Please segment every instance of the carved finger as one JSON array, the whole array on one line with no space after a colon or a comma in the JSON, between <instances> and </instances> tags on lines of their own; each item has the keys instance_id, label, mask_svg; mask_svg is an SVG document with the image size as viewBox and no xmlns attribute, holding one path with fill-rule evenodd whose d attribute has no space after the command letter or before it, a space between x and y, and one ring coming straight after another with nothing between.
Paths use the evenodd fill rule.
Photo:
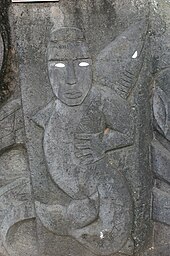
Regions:
<instances>
[{"instance_id":1,"label":"carved finger","mask_svg":"<svg viewBox=\"0 0 170 256\"><path fill-rule=\"evenodd\" d=\"M89 149L85 149L80 151L75 152L76 157L81 158L79 157L84 157L90 155L92 155L92 151Z\"/></svg>"},{"instance_id":2,"label":"carved finger","mask_svg":"<svg viewBox=\"0 0 170 256\"><path fill-rule=\"evenodd\" d=\"M80 145L84 145L88 148L89 146L91 149L91 140L75 140L74 146L75 144L75 146Z\"/></svg>"},{"instance_id":3,"label":"carved finger","mask_svg":"<svg viewBox=\"0 0 170 256\"><path fill-rule=\"evenodd\" d=\"M91 134L75 134L75 139L84 140L90 140L92 136Z\"/></svg>"},{"instance_id":4,"label":"carved finger","mask_svg":"<svg viewBox=\"0 0 170 256\"><path fill-rule=\"evenodd\" d=\"M76 153L75 151L75 155L77 158L81 158L83 156L81 151L77 151Z\"/></svg>"},{"instance_id":5,"label":"carved finger","mask_svg":"<svg viewBox=\"0 0 170 256\"><path fill-rule=\"evenodd\" d=\"M90 149L91 147L91 146L90 142L86 142L84 143L79 143L75 144L75 148L78 149Z\"/></svg>"},{"instance_id":6,"label":"carved finger","mask_svg":"<svg viewBox=\"0 0 170 256\"><path fill-rule=\"evenodd\" d=\"M90 154L85 157L82 157L82 161L80 162L83 166L84 165L88 164L93 163L94 160L92 155Z\"/></svg>"}]
</instances>

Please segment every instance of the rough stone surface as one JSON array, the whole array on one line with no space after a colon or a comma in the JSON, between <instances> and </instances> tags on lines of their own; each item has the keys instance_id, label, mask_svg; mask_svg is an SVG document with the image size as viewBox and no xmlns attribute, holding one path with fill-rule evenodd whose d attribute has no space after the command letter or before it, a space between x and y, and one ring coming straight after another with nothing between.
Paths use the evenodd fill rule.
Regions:
<instances>
[{"instance_id":1,"label":"rough stone surface","mask_svg":"<svg viewBox=\"0 0 170 256\"><path fill-rule=\"evenodd\" d=\"M170 25L169 21L170 7L169 1L159 1L155 1L154 11L152 14L152 18L155 23L151 37L152 61L153 85L153 115L154 137L151 148L152 154L152 164L155 178L155 182L153 190L153 220L155 220L154 227L154 234L152 250L147 255L169 255L170 251L170 238L169 234L170 230L169 213L170 213L169 204L170 191L169 168L170 166L169 161L170 143L169 145L170 135L170 115L169 111L170 103L169 99L170 93L169 87L170 77L170 54L169 42L170 34Z\"/></svg>"},{"instance_id":2,"label":"rough stone surface","mask_svg":"<svg viewBox=\"0 0 170 256\"><path fill-rule=\"evenodd\" d=\"M162 144L157 141L154 141L152 144L152 154L153 170L155 174L158 178L162 179L166 182L170 183L170 174L169 170L170 162L170 153Z\"/></svg>"},{"instance_id":3,"label":"rough stone surface","mask_svg":"<svg viewBox=\"0 0 170 256\"><path fill-rule=\"evenodd\" d=\"M11 4L9 9L9 2L0 4L4 11L0 16L7 24L1 32L5 47L0 43L0 53L4 51L4 58L0 60L3 85L1 92L3 104L0 109L0 255L5 256L118 256L133 256L170 255L170 185L169 169L170 165L170 113L170 91L169 87L170 75L170 63L169 46L170 26L169 21L170 5L169 1L121 0L77 0L69 1L63 0L58 2Z\"/></svg>"},{"instance_id":4,"label":"rough stone surface","mask_svg":"<svg viewBox=\"0 0 170 256\"><path fill-rule=\"evenodd\" d=\"M15 57L15 52L11 39L11 32L8 15L8 9L11 2L10 0L1 0L0 5L0 57L0 104L1 104L10 97L12 92L14 92L14 88L17 87L16 84L16 67L17 65Z\"/></svg>"},{"instance_id":5,"label":"rough stone surface","mask_svg":"<svg viewBox=\"0 0 170 256\"><path fill-rule=\"evenodd\" d=\"M156 188L154 188L153 193L153 219L160 222L164 223L168 225L170 225L170 213L169 208L170 210L170 198L169 193L167 193Z\"/></svg>"},{"instance_id":6,"label":"rough stone surface","mask_svg":"<svg viewBox=\"0 0 170 256\"><path fill-rule=\"evenodd\" d=\"M2 38L2 36L0 36L0 68L1 70L3 60L4 52L4 46Z\"/></svg>"}]
</instances>

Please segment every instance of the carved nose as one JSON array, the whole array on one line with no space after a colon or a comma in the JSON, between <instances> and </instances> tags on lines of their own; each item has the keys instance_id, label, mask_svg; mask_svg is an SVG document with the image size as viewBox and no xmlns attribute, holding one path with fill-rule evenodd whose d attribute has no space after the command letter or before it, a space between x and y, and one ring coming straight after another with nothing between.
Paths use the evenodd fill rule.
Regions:
<instances>
[{"instance_id":1,"label":"carved nose","mask_svg":"<svg viewBox=\"0 0 170 256\"><path fill-rule=\"evenodd\" d=\"M69 63L67 67L67 84L72 85L76 83L76 78L75 71L73 63Z\"/></svg>"}]
</instances>

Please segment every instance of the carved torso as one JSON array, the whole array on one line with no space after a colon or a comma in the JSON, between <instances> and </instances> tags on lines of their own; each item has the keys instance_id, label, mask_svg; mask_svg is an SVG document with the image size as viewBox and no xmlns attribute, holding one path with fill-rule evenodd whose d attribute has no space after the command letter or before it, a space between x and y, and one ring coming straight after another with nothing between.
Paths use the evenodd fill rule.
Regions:
<instances>
[{"instance_id":1,"label":"carved torso","mask_svg":"<svg viewBox=\"0 0 170 256\"><path fill-rule=\"evenodd\" d=\"M56 209L56 223L58 220L61 225L61 218L64 224L67 221L66 233L75 238L94 252L100 255L106 255L118 251L126 242L130 236L132 221L132 203L129 189L123 176L119 171L114 169L108 162L105 154L103 154L91 162L82 162L81 158L88 160L88 144L92 136L104 136L104 131L110 123L116 122L109 119L117 116L117 105L116 100L111 97L108 101L108 94L107 90L101 91L94 87L80 106L69 107L58 100L56 101L51 115L45 126L43 145L46 160L49 173L56 184L61 190L65 192L72 201L68 206L66 213L62 213L62 218L57 216L60 210L65 211L63 206L55 205ZM82 155L79 159L79 150L77 154L76 149L80 144ZM102 230L104 237L101 244L100 231ZM60 230L56 227L53 231L60 235ZM114 115L109 112L111 107ZM46 209L48 216L51 211ZM87 235L87 239L83 239L84 235ZM43 223L42 215L41 219Z\"/></svg>"},{"instance_id":2,"label":"carved torso","mask_svg":"<svg viewBox=\"0 0 170 256\"><path fill-rule=\"evenodd\" d=\"M104 117L100 109L101 107L101 99L100 94L93 90L85 101L82 105L73 107L69 107L58 100L56 101L55 108L46 127L44 135L44 150L49 172L50 172L53 179L59 186L63 190L71 197L75 199L81 199L85 197L89 196L95 192L96 190L97 177L95 178L96 182L93 181L93 185L89 184L89 175L93 176L92 172L90 175L91 170L97 164L89 165L81 165L80 161L75 155L74 145L75 135L84 133L85 134L90 134L103 133L106 124L105 123Z\"/></svg>"}]
</instances>

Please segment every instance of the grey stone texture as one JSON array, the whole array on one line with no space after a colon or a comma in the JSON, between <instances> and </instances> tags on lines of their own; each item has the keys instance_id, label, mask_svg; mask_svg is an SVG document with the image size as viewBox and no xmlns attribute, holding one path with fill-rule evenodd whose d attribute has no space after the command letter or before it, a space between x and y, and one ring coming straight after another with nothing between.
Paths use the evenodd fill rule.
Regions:
<instances>
[{"instance_id":1,"label":"grey stone texture","mask_svg":"<svg viewBox=\"0 0 170 256\"><path fill-rule=\"evenodd\" d=\"M4 53L4 46L2 36L0 36L0 68L2 68L2 65Z\"/></svg>"},{"instance_id":2,"label":"grey stone texture","mask_svg":"<svg viewBox=\"0 0 170 256\"><path fill-rule=\"evenodd\" d=\"M170 136L169 113L169 97L170 93L169 88L170 75L169 77L170 57L169 53L170 51L169 45L170 31L169 23L170 5L169 1L157 1L157 7L155 4L155 13L151 15L155 23L151 37L152 70L153 76L153 127L154 129L152 147L151 145L152 165L155 181L153 191L153 209L152 216L154 221L156 221L154 225L154 237L152 253L146 255L169 255L170 251L170 230L169 225L170 211L169 207L170 201L170 191L169 168L169 154L170 150L169 143Z\"/></svg>"},{"instance_id":3,"label":"grey stone texture","mask_svg":"<svg viewBox=\"0 0 170 256\"><path fill-rule=\"evenodd\" d=\"M1 0L0 3L0 104L3 104L11 95L16 87L17 79L16 71L17 67L17 65L15 57L15 51L11 36L11 31L9 22L8 11L11 1L9 0Z\"/></svg>"},{"instance_id":4,"label":"grey stone texture","mask_svg":"<svg viewBox=\"0 0 170 256\"><path fill-rule=\"evenodd\" d=\"M0 256L128 256L132 255L139 256L170 256L170 172L170 117L169 113L170 105L169 88L170 74L169 42L170 26L169 22L170 2L163 0L121 0L76 0L70 1L62 0L58 2L38 3L6 3L5 16L9 26L5 27L6 35L10 35L6 41L1 29L3 41L0 41L1 64L2 81L6 87L1 86L0 128Z\"/></svg>"}]
</instances>

